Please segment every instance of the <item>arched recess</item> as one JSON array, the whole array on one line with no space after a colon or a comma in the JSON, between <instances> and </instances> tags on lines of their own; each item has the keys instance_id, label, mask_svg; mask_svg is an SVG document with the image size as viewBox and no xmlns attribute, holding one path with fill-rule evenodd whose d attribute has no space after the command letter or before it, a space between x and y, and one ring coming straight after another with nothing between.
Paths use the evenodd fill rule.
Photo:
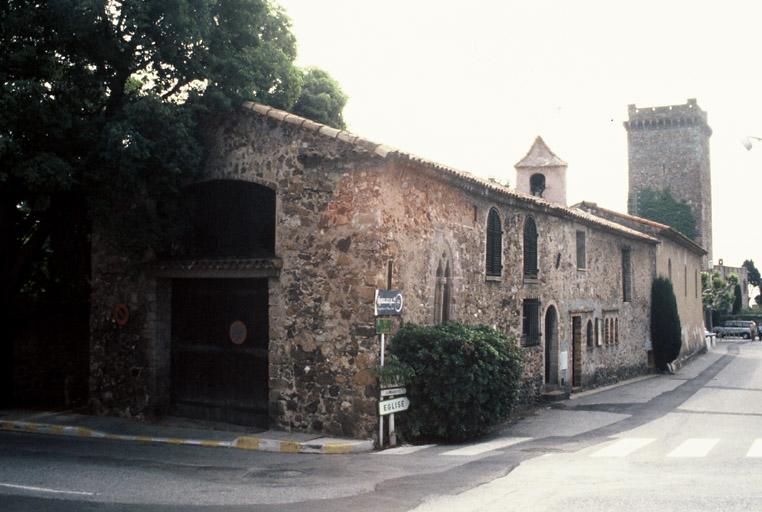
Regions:
<instances>
[{"instance_id":1,"label":"arched recess","mask_svg":"<svg viewBox=\"0 0 762 512\"><path fill-rule=\"evenodd\" d=\"M451 319L450 312L450 305L452 293L452 274L450 260L444 252L438 263L436 274L434 317L434 324L442 324L447 322Z\"/></svg>"},{"instance_id":2,"label":"arched recess","mask_svg":"<svg viewBox=\"0 0 762 512\"><path fill-rule=\"evenodd\" d=\"M558 315L555 306L551 305L546 309L544 324L544 348L545 384L553 386L559 384L558 375L558 362L559 356L558 333Z\"/></svg>"},{"instance_id":3,"label":"arched recess","mask_svg":"<svg viewBox=\"0 0 762 512\"><path fill-rule=\"evenodd\" d=\"M184 192L188 228L177 255L187 262L179 270L163 276L171 279L169 365L169 401L172 414L205 420L268 427L269 374L269 278L275 277L271 261L275 254L276 226L276 195L273 189L252 182L233 180L211 180L190 185Z\"/></svg>"},{"instance_id":4,"label":"arched recess","mask_svg":"<svg viewBox=\"0 0 762 512\"><path fill-rule=\"evenodd\" d=\"M546 186L546 182L545 175L540 173L536 173L530 176L530 192L532 196L542 197Z\"/></svg>"}]
</instances>

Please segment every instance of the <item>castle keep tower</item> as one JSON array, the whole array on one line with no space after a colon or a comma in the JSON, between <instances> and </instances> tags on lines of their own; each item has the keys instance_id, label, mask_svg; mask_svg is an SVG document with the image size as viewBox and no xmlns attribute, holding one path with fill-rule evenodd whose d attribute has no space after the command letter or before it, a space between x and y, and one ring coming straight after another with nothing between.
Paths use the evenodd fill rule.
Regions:
<instances>
[{"instance_id":1,"label":"castle keep tower","mask_svg":"<svg viewBox=\"0 0 762 512\"><path fill-rule=\"evenodd\" d=\"M662 190L667 189L675 199L686 202L690 206L696 222L697 234L695 242L707 250L708 261L712 260L711 187L709 141L712 131L707 122L707 115L697 104L696 99L688 99L686 104L660 107L638 108L634 105L628 106L629 120L624 123L628 136L629 170L629 185L628 212L637 215L637 202L639 192L644 189Z\"/></svg>"},{"instance_id":2,"label":"castle keep tower","mask_svg":"<svg viewBox=\"0 0 762 512\"><path fill-rule=\"evenodd\" d=\"M553 153L539 135L525 157L515 165L517 176L517 190L535 196L566 206L566 174L567 164Z\"/></svg>"}]
</instances>

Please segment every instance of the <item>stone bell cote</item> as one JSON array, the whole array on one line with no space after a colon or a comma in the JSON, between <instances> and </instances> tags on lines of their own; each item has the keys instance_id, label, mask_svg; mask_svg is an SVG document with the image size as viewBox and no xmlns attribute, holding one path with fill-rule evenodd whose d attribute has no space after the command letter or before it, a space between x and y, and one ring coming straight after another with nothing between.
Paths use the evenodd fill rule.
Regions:
<instances>
[{"instance_id":1,"label":"stone bell cote","mask_svg":"<svg viewBox=\"0 0 762 512\"><path fill-rule=\"evenodd\" d=\"M517 176L517 191L539 197L551 202L567 205L566 192L566 175L567 163L562 160L551 151L541 137L537 136L533 144L524 158L515 165Z\"/></svg>"}]
</instances>

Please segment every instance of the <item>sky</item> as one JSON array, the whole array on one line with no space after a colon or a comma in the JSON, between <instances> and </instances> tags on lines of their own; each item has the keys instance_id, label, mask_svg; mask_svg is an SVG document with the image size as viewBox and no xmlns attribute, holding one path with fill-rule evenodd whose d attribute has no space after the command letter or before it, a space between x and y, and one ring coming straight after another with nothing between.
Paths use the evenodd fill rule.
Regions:
<instances>
[{"instance_id":1,"label":"sky","mask_svg":"<svg viewBox=\"0 0 762 512\"><path fill-rule=\"evenodd\" d=\"M550 148L567 163L567 198L570 205L585 199L619 211L626 211L628 173L625 122L629 103L642 107L684 104L688 98L696 98L714 132L710 140L712 183L714 258L734 267L751 258L762 268L762 225L757 226L762 202L762 142L747 151L740 142L745 137L762 135L762 1L697 2L640 0L636 2L522 0L487 1L413 0L279 0L292 21L299 47L298 66L316 66L330 72L350 98L343 113L350 132L485 177L516 185L514 165L525 155L537 134L542 136Z\"/></svg>"}]
</instances>

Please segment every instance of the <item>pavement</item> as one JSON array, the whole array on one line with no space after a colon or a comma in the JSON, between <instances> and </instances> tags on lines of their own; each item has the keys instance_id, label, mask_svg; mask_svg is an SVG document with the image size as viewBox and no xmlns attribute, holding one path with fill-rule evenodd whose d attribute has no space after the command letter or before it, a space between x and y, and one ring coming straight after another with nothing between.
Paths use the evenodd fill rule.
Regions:
<instances>
[{"instance_id":1,"label":"pavement","mask_svg":"<svg viewBox=\"0 0 762 512\"><path fill-rule=\"evenodd\" d=\"M371 452L374 448L374 441L326 437L322 435L271 430L254 432L246 427L210 423L171 417L149 422L110 416L97 416L67 411L0 410L0 431L21 432L145 443L199 446L285 453L316 454L342 454ZM544 435L559 435L558 425L566 425L563 435L576 435L592 428L598 428L622 420L622 415L603 411L596 415L568 410L553 410L535 418L526 418L517 425L511 425L500 430L500 435L514 435L540 437ZM567 400L558 404L562 408L582 404L591 399L598 403L612 391L625 387L630 390L632 402L646 401L681 384L681 378L652 380L658 375L651 374L619 382L613 385L575 393ZM700 372L714 358L710 357L693 366L686 373ZM617 391L615 400L622 400ZM580 421L583 415L586 421Z\"/></svg>"},{"instance_id":2,"label":"pavement","mask_svg":"<svg viewBox=\"0 0 762 512\"><path fill-rule=\"evenodd\" d=\"M143 422L132 419L106 416L95 416L69 411L57 411L1 410L0 415L0 430L4 431L32 433L134 442L214 447L286 453L317 454L342 454L368 452L373 450L373 441L326 437L319 434L307 434L272 430L253 432L242 427L238 431L231 425L218 426L177 418L166 418L156 422Z\"/></svg>"}]
</instances>

